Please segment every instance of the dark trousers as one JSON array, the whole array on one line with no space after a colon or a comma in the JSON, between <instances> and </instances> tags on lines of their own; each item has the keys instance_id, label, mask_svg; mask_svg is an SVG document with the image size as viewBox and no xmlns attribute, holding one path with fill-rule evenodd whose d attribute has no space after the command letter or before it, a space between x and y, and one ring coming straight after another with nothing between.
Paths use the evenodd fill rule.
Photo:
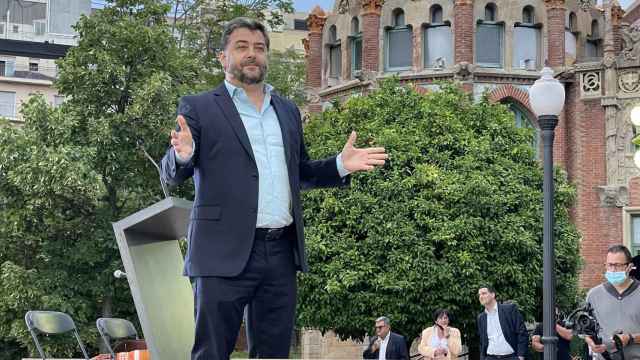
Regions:
<instances>
[{"instance_id":1,"label":"dark trousers","mask_svg":"<svg viewBox=\"0 0 640 360\"><path fill-rule=\"evenodd\" d=\"M195 317L195 339L191 356L191 360L206 360L229 359L235 345L246 306L246 324L250 358L288 358L294 322L297 290L296 273L293 256L293 245L295 237L295 230L291 225L279 239L273 239L262 231L257 231L251 255L245 268L241 274L235 277L195 277L191 279L194 293Z\"/></svg>"}]
</instances>

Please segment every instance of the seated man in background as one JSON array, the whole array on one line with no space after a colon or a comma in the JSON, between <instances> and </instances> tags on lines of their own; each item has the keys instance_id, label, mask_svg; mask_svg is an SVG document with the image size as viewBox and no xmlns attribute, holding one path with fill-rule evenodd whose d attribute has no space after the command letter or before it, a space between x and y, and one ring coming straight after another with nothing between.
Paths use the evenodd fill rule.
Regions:
<instances>
[{"instance_id":1,"label":"seated man in background","mask_svg":"<svg viewBox=\"0 0 640 360\"><path fill-rule=\"evenodd\" d=\"M376 335L372 340L368 347L363 353L363 359L395 360L407 360L409 359L406 341L403 336L390 331L390 322L388 318L383 316L375 320Z\"/></svg>"}]
</instances>

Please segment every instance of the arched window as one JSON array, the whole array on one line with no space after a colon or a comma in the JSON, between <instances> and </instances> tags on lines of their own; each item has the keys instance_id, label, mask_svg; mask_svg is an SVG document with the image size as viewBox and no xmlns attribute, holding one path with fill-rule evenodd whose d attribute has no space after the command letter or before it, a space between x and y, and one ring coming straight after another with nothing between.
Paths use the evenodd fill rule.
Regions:
<instances>
[{"instance_id":1,"label":"arched window","mask_svg":"<svg viewBox=\"0 0 640 360\"><path fill-rule=\"evenodd\" d=\"M541 42L541 29L539 25L534 24L535 20L535 11L532 5L526 5L522 11L522 22L514 24L514 38L512 43L513 49L512 64L512 68L531 70L537 70L540 64Z\"/></svg>"},{"instance_id":2,"label":"arched window","mask_svg":"<svg viewBox=\"0 0 640 360\"><path fill-rule=\"evenodd\" d=\"M401 9L395 9L393 12L393 26L396 27L401 27L405 26L405 20L404 11Z\"/></svg>"},{"instance_id":3,"label":"arched window","mask_svg":"<svg viewBox=\"0 0 640 360\"><path fill-rule=\"evenodd\" d=\"M337 30L336 25L332 25L329 29L329 42L333 43L337 41Z\"/></svg>"},{"instance_id":4,"label":"arched window","mask_svg":"<svg viewBox=\"0 0 640 360\"><path fill-rule=\"evenodd\" d=\"M593 39L600 38L600 36L599 25L598 20L594 19L591 24L591 36Z\"/></svg>"},{"instance_id":5,"label":"arched window","mask_svg":"<svg viewBox=\"0 0 640 360\"><path fill-rule=\"evenodd\" d=\"M476 46L475 57L476 55L476 63L481 66L486 67L501 68L503 65L504 23L497 22L497 6L493 3L488 3L485 7L484 19L478 20L476 35L476 44L482 44L482 46Z\"/></svg>"},{"instance_id":6,"label":"arched window","mask_svg":"<svg viewBox=\"0 0 640 360\"><path fill-rule=\"evenodd\" d=\"M431 6L429 13L431 22L425 25L423 33L424 68L442 69L453 63L453 38L451 29L451 25L449 21L444 21L442 5L435 4Z\"/></svg>"},{"instance_id":7,"label":"arched window","mask_svg":"<svg viewBox=\"0 0 640 360\"><path fill-rule=\"evenodd\" d=\"M329 29L329 41L328 45L329 65L329 77L338 79L341 75L341 44L338 38L337 33L337 29L336 25L331 25Z\"/></svg>"},{"instance_id":8,"label":"arched window","mask_svg":"<svg viewBox=\"0 0 640 360\"><path fill-rule=\"evenodd\" d=\"M351 47L351 76L353 79L356 75L356 72L362 70L362 35L360 31L359 21L357 17L353 17L351 24L351 33L350 37Z\"/></svg>"},{"instance_id":9,"label":"arched window","mask_svg":"<svg viewBox=\"0 0 640 360\"><path fill-rule=\"evenodd\" d=\"M535 21L535 14L534 9L532 6L528 5L523 8L522 17L522 23L527 24L533 24Z\"/></svg>"},{"instance_id":10,"label":"arched window","mask_svg":"<svg viewBox=\"0 0 640 360\"><path fill-rule=\"evenodd\" d=\"M602 51L602 41L600 37L599 23L595 18L591 23L591 32L587 39L585 46L585 57L587 61L591 60L596 61L603 56Z\"/></svg>"},{"instance_id":11,"label":"arched window","mask_svg":"<svg viewBox=\"0 0 640 360\"><path fill-rule=\"evenodd\" d=\"M495 4L493 3L488 3L485 7L485 13L484 20L488 22L495 22L497 18L497 8Z\"/></svg>"},{"instance_id":12,"label":"arched window","mask_svg":"<svg viewBox=\"0 0 640 360\"><path fill-rule=\"evenodd\" d=\"M578 43L577 34L577 15L573 12L569 12L567 15L565 27L565 53L574 59L578 58L577 57L577 41Z\"/></svg>"},{"instance_id":13,"label":"arched window","mask_svg":"<svg viewBox=\"0 0 640 360\"><path fill-rule=\"evenodd\" d=\"M410 25L406 25L405 20L405 15L403 10L398 8L392 11L392 27L386 27L385 36L385 70L392 71L407 70L411 68L413 55L413 48L412 29Z\"/></svg>"},{"instance_id":14,"label":"arched window","mask_svg":"<svg viewBox=\"0 0 640 360\"><path fill-rule=\"evenodd\" d=\"M578 27L577 20L577 16L574 12L570 12L568 18L568 20L567 27L569 31L574 33L577 32L577 25Z\"/></svg>"},{"instance_id":15,"label":"arched window","mask_svg":"<svg viewBox=\"0 0 640 360\"><path fill-rule=\"evenodd\" d=\"M539 130L529 118L529 114L521 105L514 102L509 102L508 105L509 109L513 112L515 121L516 127L521 128L533 129L535 132L534 137L531 144L535 152L535 158L539 158L539 136L540 138Z\"/></svg>"},{"instance_id":16,"label":"arched window","mask_svg":"<svg viewBox=\"0 0 640 360\"><path fill-rule=\"evenodd\" d=\"M441 6L437 4L431 6L430 13L430 19L432 24L439 24L443 23L443 10Z\"/></svg>"}]
</instances>

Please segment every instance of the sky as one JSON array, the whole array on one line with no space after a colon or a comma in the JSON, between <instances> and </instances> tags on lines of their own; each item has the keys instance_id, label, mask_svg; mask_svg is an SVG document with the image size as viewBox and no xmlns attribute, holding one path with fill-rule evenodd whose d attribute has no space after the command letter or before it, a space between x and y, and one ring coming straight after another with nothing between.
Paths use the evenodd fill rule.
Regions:
<instances>
[{"instance_id":1,"label":"sky","mask_svg":"<svg viewBox=\"0 0 640 360\"><path fill-rule=\"evenodd\" d=\"M296 11L309 12L318 4L323 10L328 11L332 10L334 2L334 0L294 0L294 7Z\"/></svg>"}]
</instances>

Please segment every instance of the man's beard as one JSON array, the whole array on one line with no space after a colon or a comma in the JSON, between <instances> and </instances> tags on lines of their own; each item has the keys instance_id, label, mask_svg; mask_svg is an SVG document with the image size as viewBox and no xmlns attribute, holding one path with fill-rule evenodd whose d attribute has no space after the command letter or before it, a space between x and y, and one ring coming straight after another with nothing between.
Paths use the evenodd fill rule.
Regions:
<instances>
[{"instance_id":1,"label":"man's beard","mask_svg":"<svg viewBox=\"0 0 640 360\"><path fill-rule=\"evenodd\" d=\"M266 64L259 64L254 61L248 61L240 64L240 66L232 65L231 68L231 73L233 77L242 83L248 85L252 85L260 83L264 80L268 69ZM243 72L245 67L250 65L258 67L258 75Z\"/></svg>"}]
</instances>

